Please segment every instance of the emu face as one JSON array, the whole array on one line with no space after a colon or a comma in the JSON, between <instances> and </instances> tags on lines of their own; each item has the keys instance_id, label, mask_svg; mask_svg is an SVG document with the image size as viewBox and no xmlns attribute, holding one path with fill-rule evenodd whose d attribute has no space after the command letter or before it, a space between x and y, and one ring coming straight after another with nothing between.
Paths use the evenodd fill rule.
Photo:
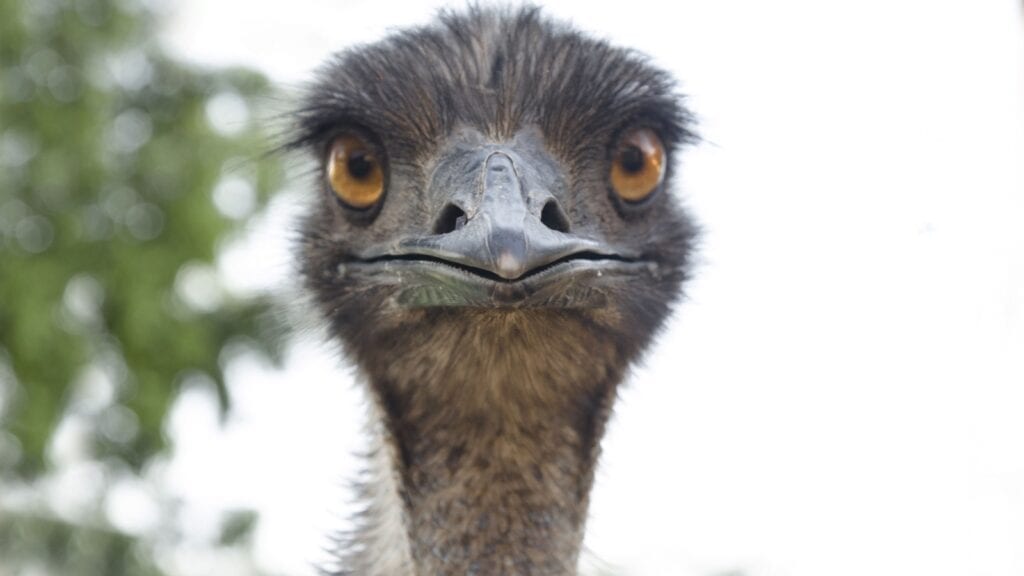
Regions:
<instances>
[{"instance_id":1,"label":"emu face","mask_svg":"<svg viewBox=\"0 0 1024 576\"><path fill-rule=\"evenodd\" d=\"M472 11L466 15L443 15L439 24L395 35L377 44L351 49L328 62L302 104L294 145L308 148L320 161L319 196L303 230L303 272L327 319L358 357L402 344L410 332L438 330L441 323L462 331L485 318L513 318L546 331L553 314L579 331L601 331L630 349L639 349L661 324L684 279L694 230L671 194L677 147L690 139L689 117L672 90L671 79L639 56L548 22L529 9L518 12Z\"/></svg>"}]
</instances>

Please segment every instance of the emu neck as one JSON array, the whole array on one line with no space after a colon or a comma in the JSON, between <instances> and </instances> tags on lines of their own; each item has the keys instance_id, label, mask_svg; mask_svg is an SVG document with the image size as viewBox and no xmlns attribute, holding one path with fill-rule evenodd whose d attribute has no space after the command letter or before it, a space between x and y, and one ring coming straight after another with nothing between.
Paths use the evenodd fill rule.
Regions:
<instances>
[{"instance_id":1,"label":"emu neck","mask_svg":"<svg viewBox=\"0 0 1024 576\"><path fill-rule=\"evenodd\" d=\"M573 329L574 339L547 337L511 320L469 347L442 348L449 354L419 355L414 349L371 381L381 419L380 435L383 450L379 465L389 480L377 488L371 514L377 517L364 536L371 556L389 555L402 568L382 573L424 576L562 576L575 575L600 439L622 370L615 345ZM405 557L396 561L398 548Z\"/></svg>"}]
</instances>

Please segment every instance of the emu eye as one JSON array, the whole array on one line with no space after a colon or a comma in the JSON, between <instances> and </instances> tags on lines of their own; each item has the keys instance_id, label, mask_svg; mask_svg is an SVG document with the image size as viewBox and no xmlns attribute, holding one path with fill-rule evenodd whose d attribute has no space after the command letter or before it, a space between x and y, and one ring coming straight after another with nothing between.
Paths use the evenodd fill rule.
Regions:
<instances>
[{"instance_id":1,"label":"emu eye","mask_svg":"<svg viewBox=\"0 0 1024 576\"><path fill-rule=\"evenodd\" d=\"M625 133L619 142L613 156L610 179L613 190L623 200L629 202L639 202L650 196L662 182L665 172L665 153L663 144L657 135L650 129L636 129Z\"/></svg>"},{"instance_id":2,"label":"emu eye","mask_svg":"<svg viewBox=\"0 0 1024 576\"><path fill-rule=\"evenodd\" d=\"M331 146L327 162L327 177L333 191L344 204L355 209L366 209L372 206L381 198L384 188L384 180L383 167L374 152L374 148L363 139L354 135L344 135L335 139Z\"/></svg>"}]
</instances>

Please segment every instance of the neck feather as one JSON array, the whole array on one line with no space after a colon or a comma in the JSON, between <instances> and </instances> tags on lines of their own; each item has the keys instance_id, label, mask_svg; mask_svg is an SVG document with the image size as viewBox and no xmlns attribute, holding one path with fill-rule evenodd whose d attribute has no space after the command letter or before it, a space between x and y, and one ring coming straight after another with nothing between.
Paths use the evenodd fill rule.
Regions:
<instances>
[{"instance_id":1,"label":"neck feather","mask_svg":"<svg viewBox=\"0 0 1024 576\"><path fill-rule=\"evenodd\" d=\"M369 379L375 402L374 478L366 487L369 514L347 557L352 575L422 576L461 575L575 576L599 445L622 370L621 352L613 343L588 335L571 340L538 337L516 323L491 333L489 347L474 343L474 356L406 354Z\"/></svg>"}]
</instances>

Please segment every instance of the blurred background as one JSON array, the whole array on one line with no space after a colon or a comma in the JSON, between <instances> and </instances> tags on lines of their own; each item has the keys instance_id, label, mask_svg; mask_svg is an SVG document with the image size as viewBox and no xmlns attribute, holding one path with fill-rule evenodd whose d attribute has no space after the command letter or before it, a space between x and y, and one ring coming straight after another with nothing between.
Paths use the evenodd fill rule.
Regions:
<instances>
[{"instance_id":1,"label":"blurred background","mask_svg":"<svg viewBox=\"0 0 1024 576\"><path fill-rule=\"evenodd\" d=\"M1019 1L869 1L842 5L798 0L608 4L551 0L545 11L614 42L636 47L676 74L699 120L704 142L683 155L679 194L707 229L697 277L669 331L629 381L605 445L588 531L588 575L1024 576L1024 24ZM429 19L442 2L173 0L0 0L0 576L313 575L332 531L346 528L353 506L346 480L359 472L363 399L350 371L315 333L292 331L286 304L295 298L288 245L310 181L305 159L271 154L301 83L329 53Z\"/></svg>"}]
</instances>

